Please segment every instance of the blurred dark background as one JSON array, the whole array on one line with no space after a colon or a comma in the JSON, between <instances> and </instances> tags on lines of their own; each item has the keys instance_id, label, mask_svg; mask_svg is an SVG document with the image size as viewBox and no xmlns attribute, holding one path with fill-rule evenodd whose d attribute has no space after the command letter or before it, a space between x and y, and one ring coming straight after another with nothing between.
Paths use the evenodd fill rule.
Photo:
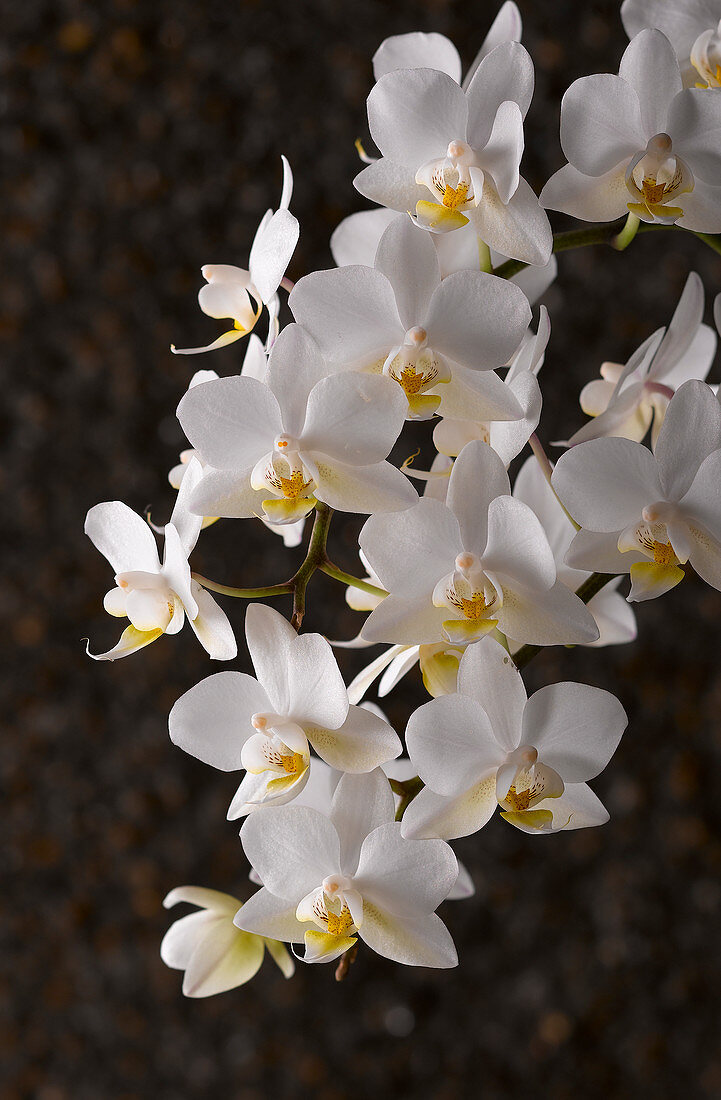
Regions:
<instances>
[{"instance_id":1,"label":"blurred dark background","mask_svg":"<svg viewBox=\"0 0 721 1100\"><path fill-rule=\"evenodd\" d=\"M270 962L249 986L209 1001L186 1001L180 995L181 974L164 969L157 948L172 917L160 905L167 890L184 882L249 894L236 825L224 819L236 781L187 757L168 742L165 716L177 697L212 668L189 629L115 665L94 665L84 654L84 635L98 652L115 642L118 625L101 610L111 571L81 532L85 511L97 501L118 498L165 518L174 500L165 475L184 443L173 411L195 368L237 371L242 345L196 360L173 358L168 346L203 344L221 330L196 307L201 264L245 263L255 225L279 194L281 151L295 169L294 209L303 229L290 277L332 264L327 241L338 220L364 205L350 183L358 167L352 140L367 136L363 103L372 83L370 57L385 35L417 29L448 33L469 63L495 14L496 2L279 0L97 0L91 3L25 0L3 5L1 150L3 271L0 316L3 386L0 476L7 500L0 596L7 654L2 698L3 886L2 1096L46 1100L206 1096L218 1088L231 1097L461 1097L665 1097L721 1095L718 998L721 889L719 594L691 578L667 597L639 608L640 640L615 651L548 650L527 670L530 689L560 678L584 680L616 691L629 711L630 727L608 771L594 785L613 815L605 828L549 838L526 837L496 817L481 833L456 845L477 883L475 898L443 908L462 959L453 973L405 969L363 951L344 985L334 984L331 967L305 967L287 984ZM559 438L581 424L577 393L605 359L622 361L655 327L668 321L689 269L701 272L710 298L721 289L721 261L690 235L673 232L639 237L625 256L598 249L562 255L558 281L547 297L554 330L545 365L544 439ZM527 126L526 174L537 190L562 160L557 137L559 97L576 76L615 69L625 43L616 3L523 2L524 38L537 66L537 90ZM203 538L193 565L228 584L281 581L301 558L255 522L216 524ZM309 591L308 628L348 637L359 628L332 582L317 577ZM358 523L337 518L330 538L334 557L352 571ZM412 675L393 696L388 711L400 730L423 693ZM343 670L353 676L363 656L345 654ZM243 605L228 608L240 634Z\"/></svg>"}]
</instances>

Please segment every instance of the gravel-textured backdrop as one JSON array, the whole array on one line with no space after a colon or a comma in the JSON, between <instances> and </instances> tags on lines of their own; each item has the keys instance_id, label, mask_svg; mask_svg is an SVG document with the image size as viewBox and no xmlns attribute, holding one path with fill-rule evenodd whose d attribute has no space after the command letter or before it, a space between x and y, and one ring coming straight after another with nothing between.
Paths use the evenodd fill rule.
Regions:
<instances>
[{"instance_id":1,"label":"gravel-textured backdrop","mask_svg":"<svg viewBox=\"0 0 721 1100\"><path fill-rule=\"evenodd\" d=\"M378 2L219 0L21 0L3 5L1 128L3 286L0 309L3 373L1 482L8 498L0 598L7 655L2 700L3 876L2 1096L59 1100L205 1097L219 1090L232 1097L461 1097L471 1090L486 1098L715 1097L721 1095L718 994L721 885L719 595L691 578L665 599L640 608L639 642L610 652L549 650L528 669L530 685L573 677L615 690L627 707L631 726L608 771L594 784L613 814L605 828L546 839L526 837L498 819L458 847L478 886L472 901L444 907L462 959L455 973L402 969L365 951L340 987L328 967L304 968L287 984L270 963L246 988L202 1003L182 1000L179 975L162 967L157 948L170 919L160 904L169 887L195 882L242 894L248 887L236 826L224 820L235 780L204 767L170 745L165 724L168 708L210 666L189 630L116 665L94 665L84 655L82 637L103 649L117 629L101 610L110 570L81 533L85 510L99 500L118 498L165 517L173 500L164 475L183 443L173 410L199 360L172 358L168 344L203 344L217 328L195 305L201 263L244 262L257 219L279 194L281 151L296 170L294 205L303 233L290 276L331 264L327 241L337 221L363 205L351 187L374 49L387 34L420 28L446 32L469 62L495 11L494 3L453 0ZM557 438L581 422L576 394L605 357L621 361L654 327L667 321L691 266L702 273L710 296L721 288L721 262L692 237L676 232L640 237L625 256L601 249L561 256L559 280L546 299L555 329L545 367L544 439ZM527 175L537 189L561 161L557 127L560 94L580 74L615 69L625 41L614 2L537 1L524 4L525 41L537 62L537 92L527 125ZM257 523L217 525L204 536L198 555L201 571L236 584L281 580L298 558ZM310 588L307 626L336 636L355 632L357 621L342 609L342 591L322 577ZM410 676L388 707L400 729L422 693ZM356 523L336 520L332 552L351 570ZM237 346L201 363L227 373L237 370ZM229 608L240 631L243 607Z\"/></svg>"}]
</instances>

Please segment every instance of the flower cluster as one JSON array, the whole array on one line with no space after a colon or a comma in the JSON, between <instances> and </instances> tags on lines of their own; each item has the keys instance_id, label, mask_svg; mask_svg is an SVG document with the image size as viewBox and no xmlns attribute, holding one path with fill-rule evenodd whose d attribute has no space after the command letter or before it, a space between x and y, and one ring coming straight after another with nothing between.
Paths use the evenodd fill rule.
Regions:
<instances>
[{"instance_id":1,"label":"flower cluster","mask_svg":"<svg viewBox=\"0 0 721 1100\"><path fill-rule=\"evenodd\" d=\"M336 960L342 978L361 944L398 963L444 968L458 962L451 935L436 910L446 900L471 896L474 886L448 842L481 831L495 812L524 833L539 835L601 825L610 816L589 784L608 764L627 725L623 706L608 691L572 682L548 684L528 698L520 671L541 647L624 645L636 637L633 604L663 595L692 570L721 591L721 404L707 379L716 351L716 330L704 322L704 286L692 271L668 326L650 334L624 365L606 361L579 394L587 421L570 435L554 467L536 435L542 411L541 367L552 342L549 312L537 302L556 276L556 249L605 242L622 251L645 226L681 227L721 253L721 2L717 0L624 0L621 16L631 39L616 74L582 77L562 98L560 139L567 161L537 195L519 172L535 75L515 3L505 2L464 79L455 46L439 33L389 37L375 53L367 123L380 157L367 156L354 186L379 207L349 216L332 235L335 268L287 279L300 230L290 207L294 179L284 156L281 202L261 220L245 269L225 264L205 265L198 304L206 315L233 325L205 347L173 351L180 355L204 353L249 337L241 370L227 377L201 369L188 382L176 413L190 444L168 476L178 498L162 532L119 501L98 504L87 513L86 532L114 569L105 611L129 621L118 643L94 659L116 661L183 627L185 617L212 659L231 662L238 654L233 628L212 594L248 600L244 634L253 669L216 672L188 689L169 713L171 742L215 769L243 773L227 818L243 820L239 838L251 869L244 900L200 886L171 889L165 903L197 906L169 928L160 951L167 965L184 970L183 992L199 998L238 986L255 975L267 950L287 978L295 971L293 956L310 964ZM203 529L220 518L262 522L292 547L307 538L306 559L291 579L254 588L230 587L192 572L189 560ZM366 615L356 639L335 642L303 629L307 586L318 569L341 583L349 606ZM399 735L376 704L361 701L377 680L380 699L418 665L426 694ZM344 572L329 557L328 534L334 512L367 516L359 538L360 576ZM409 421L418 421L437 452L428 470L389 460ZM379 646L384 649L346 686L333 649ZM604 224L552 236L547 209ZM262 601L293 600L289 618ZM281 327L281 290L294 319ZM721 328L721 295L715 301L715 327ZM154 531L165 538L162 562Z\"/></svg>"}]
</instances>

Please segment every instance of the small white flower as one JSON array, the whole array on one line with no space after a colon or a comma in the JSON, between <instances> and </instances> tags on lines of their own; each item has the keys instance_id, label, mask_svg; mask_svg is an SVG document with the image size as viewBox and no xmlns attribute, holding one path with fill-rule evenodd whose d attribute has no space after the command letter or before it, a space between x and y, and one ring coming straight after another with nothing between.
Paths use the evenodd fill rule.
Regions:
<instances>
[{"instance_id":1,"label":"small white flower","mask_svg":"<svg viewBox=\"0 0 721 1100\"><path fill-rule=\"evenodd\" d=\"M698 87L717 88L721 86L721 55L719 31L721 27L721 2L717 0L624 0L621 9L622 22L630 39L646 28L655 28L664 33L670 41L678 57L685 87Z\"/></svg>"},{"instance_id":2,"label":"small white flower","mask_svg":"<svg viewBox=\"0 0 721 1100\"><path fill-rule=\"evenodd\" d=\"M293 976L295 965L285 946L278 941L242 931L233 923L233 919L242 906L241 902L227 894L202 887L184 886L175 888L165 898L163 904L167 909L183 901L198 906L199 910L174 922L164 936L160 951L162 960L169 967L185 971L182 990L185 996L197 998L209 996L235 988L249 981L259 971L266 949L287 979Z\"/></svg>"},{"instance_id":3,"label":"small white flower","mask_svg":"<svg viewBox=\"0 0 721 1100\"><path fill-rule=\"evenodd\" d=\"M479 271L458 272L442 280L437 255L429 235L418 231L405 215L394 220L381 237L373 267L351 266L314 273L300 280L288 299L295 318L311 333L330 364L379 373L397 382L408 401L408 417L425 420L434 414L518 420L524 411L514 395L492 370L506 364L521 343L531 317L527 299L515 285Z\"/></svg>"},{"instance_id":4,"label":"small white flower","mask_svg":"<svg viewBox=\"0 0 721 1100\"><path fill-rule=\"evenodd\" d=\"M260 339L253 333L250 337L240 374L246 378L254 378L261 382L265 381L267 373L267 357ZM271 522L266 516L262 515L258 517L270 531L282 538L286 547L292 548L301 544L305 522L304 517L292 523L275 524ZM179 463L169 471L168 480L174 488L179 489L191 458L195 456L204 469L206 464L195 449L190 448L180 452ZM205 382L218 380L219 375L213 370L201 370L194 374L189 384L189 390ZM214 516L204 516L202 524L203 529L215 522L220 517Z\"/></svg>"},{"instance_id":5,"label":"small white flower","mask_svg":"<svg viewBox=\"0 0 721 1100\"><path fill-rule=\"evenodd\" d=\"M517 640L545 645L592 641L598 636L594 620L580 600L557 580L552 552L538 519L528 507L511 498L508 476L499 457L488 445L475 441L468 443L456 461L449 480L447 504L426 497L413 508L394 517L392 523L377 515L366 522L360 536L361 547L389 594L370 615L361 633L368 640L410 645L444 643L464 647L496 629Z\"/></svg>"},{"instance_id":6,"label":"small white flower","mask_svg":"<svg viewBox=\"0 0 721 1100\"><path fill-rule=\"evenodd\" d=\"M184 694L172 708L169 719L170 740L193 756L223 771L247 770L230 807L227 817L236 818L271 803L280 804L294 798L304 787L312 768L310 747L333 768L349 772L366 772L400 754L400 740L389 725L364 709L349 705L347 692L329 643L318 634L297 634L282 616L265 605L249 604L246 615L246 637L257 678L244 673L226 672L207 677Z\"/></svg>"},{"instance_id":7,"label":"small white flower","mask_svg":"<svg viewBox=\"0 0 721 1100\"><path fill-rule=\"evenodd\" d=\"M527 51L517 42L502 42L481 60L465 92L447 72L429 68L396 69L381 76L367 99L370 132L383 157L368 166L353 181L360 193L381 205L402 211L414 211L418 224L434 232L449 232L471 223L478 237L496 251L531 264L547 264L553 242L549 222L530 187L518 172L524 145L523 122L533 91L533 66Z\"/></svg>"},{"instance_id":8,"label":"small white flower","mask_svg":"<svg viewBox=\"0 0 721 1100\"><path fill-rule=\"evenodd\" d=\"M426 786L408 806L403 819L403 835L450 838L472 834L486 824L499 804L504 818L525 832L545 833L603 824L609 815L586 783L606 767L628 722L619 700L602 689L566 682L542 688L527 700L522 678L503 646L490 639L468 647L459 667L459 693L436 698L417 709L409 720L406 736L410 756Z\"/></svg>"},{"instance_id":9,"label":"small white flower","mask_svg":"<svg viewBox=\"0 0 721 1100\"><path fill-rule=\"evenodd\" d=\"M592 440L569 450L559 459L552 476L553 487L580 527L567 554L567 563L575 568L614 573L630 572L632 584L629 601L646 600L663 594L682 580L687 561L708 584L721 591L721 504L718 489L721 479L721 407L711 388L701 381L686 381L671 400L654 454L639 443L617 437Z\"/></svg>"},{"instance_id":10,"label":"small white flower","mask_svg":"<svg viewBox=\"0 0 721 1100\"><path fill-rule=\"evenodd\" d=\"M583 411L595 419L581 428L568 441L569 446L604 436L621 436L641 442L652 424L652 446L656 444L669 402L676 390L689 379L705 379L710 369L715 353L717 341L714 331L702 322L704 303L703 286L698 274L691 272L668 329L661 329L641 345L624 366L605 362L601 368L602 379L589 382L581 391L580 402Z\"/></svg>"},{"instance_id":11,"label":"small white flower","mask_svg":"<svg viewBox=\"0 0 721 1100\"><path fill-rule=\"evenodd\" d=\"M552 176L540 195L542 204L586 221L612 221L630 212L647 223L674 224L696 231L715 233L721 229L721 147L717 138L721 124L721 97L696 89L683 89L678 63L668 39L658 30L644 30L633 39L623 55L618 76L603 74L580 78L564 94L561 112L561 144L569 163Z\"/></svg>"},{"instance_id":12,"label":"small white flower","mask_svg":"<svg viewBox=\"0 0 721 1100\"><path fill-rule=\"evenodd\" d=\"M283 187L278 211L268 210L261 221L251 247L248 270L229 265L205 265L201 272L207 284L200 289L198 299L201 310L212 318L233 320L233 327L207 346L185 349L171 348L175 354L190 355L210 351L227 345L245 336L253 329L261 314L264 305L268 308L270 320L269 345L277 333L278 290L299 238L299 226L297 220L288 210L293 187L292 173L287 159L283 155Z\"/></svg>"},{"instance_id":13,"label":"small white flower","mask_svg":"<svg viewBox=\"0 0 721 1100\"><path fill-rule=\"evenodd\" d=\"M401 390L388 379L354 374L328 376L328 368L314 340L298 325L287 326L272 349L266 385L252 378L228 377L193 388L181 400L177 415L186 434L207 464L202 482L192 497L191 506L200 513L240 518L258 515L278 524L292 523L308 514L319 500L340 511L358 512L391 511L408 507L418 497L405 476L385 460L401 430L407 405Z\"/></svg>"},{"instance_id":14,"label":"small white flower","mask_svg":"<svg viewBox=\"0 0 721 1100\"><path fill-rule=\"evenodd\" d=\"M196 543L202 526L202 518L188 511L188 501L202 477L202 468L196 458L190 460L169 524L164 527L165 543L164 559L161 565L154 536L149 525L126 505L118 501L98 504L88 511L85 523L85 532L114 568L116 587L106 594L104 604L106 611L115 617L126 617L131 621L116 646L104 653L92 656L97 660L115 660L130 654L154 641L164 633L175 635L182 627L186 614L196 635L213 659L230 660L236 656L237 648L233 632L227 617L209 593L192 579L188 558Z\"/></svg>"},{"instance_id":15,"label":"small white flower","mask_svg":"<svg viewBox=\"0 0 721 1100\"><path fill-rule=\"evenodd\" d=\"M358 937L379 954L405 964L443 968L457 965L455 948L446 927L434 911L456 884L459 866L450 847L441 840L406 840L401 834L401 824L393 822L394 800L385 774L379 769L364 776L344 775L336 788L329 817L306 807L282 807L249 817L240 832L244 851L264 885L235 917L238 928L293 943L305 943L305 962L328 962L354 946Z\"/></svg>"}]
</instances>

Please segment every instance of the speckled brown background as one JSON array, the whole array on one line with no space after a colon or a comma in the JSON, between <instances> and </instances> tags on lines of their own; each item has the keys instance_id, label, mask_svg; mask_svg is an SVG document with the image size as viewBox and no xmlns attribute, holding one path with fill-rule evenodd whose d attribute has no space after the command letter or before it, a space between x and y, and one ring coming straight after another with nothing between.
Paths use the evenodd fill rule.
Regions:
<instances>
[{"instance_id":1,"label":"speckled brown background","mask_svg":"<svg viewBox=\"0 0 721 1100\"><path fill-rule=\"evenodd\" d=\"M7 654L2 701L2 1005L1 1096L61 1100L207 1097L359 1097L607 1098L721 1096L718 1007L721 888L719 594L690 579L665 599L640 608L640 641L615 652L547 651L528 671L530 685L572 677L613 689L627 706L631 726L609 770L594 784L613 814L605 828L551 838L527 838L499 820L456 846L478 883L474 900L444 907L463 963L455 973L403 969L364 951L344 986L335 985L330 967L302 968L290 984L268 963L250 986L202 1003L180 998L180 974L164 970L157 948L169 920L160 900L177 883L200 883L242 894L248 889L236 825L224 821L235 780L206 768L170 745L164 719L175 698L212 669L189 630L117 665L93 665L82 653L85 634L98 650L113 642L116 626L101 610L110 570L81 533L86 508L117 497L166 517L173 499L164 477L183 441L173 411L198 361L173 359L167 346L201 344L217 331L195 306L202 262L244 262L257 219L279 194L280 152L288 154L297 178L293 207L304 232L290 275L329 265L328 236L341 217L363 206L351 187L375 47L390 33L422 28L447 32L469 62L495 11L494 3L437 2L188 0L20 0L3 4L1 57L2 287L0 310L3 386L0 477L7 499L0 598ZM555 329L545 367L544 438L554 439L581 423L576 393L605 357L621 361L654 328L668 319L691 265L702 273L710 296L721 288L721 262L691 237L676 232L639 238L625 257L600 249L561 257L559 280L547 299ZM560 96L574 77L615 68L625 41L614 2L537 1L521 4L539 86L528 124L526 173L537 188L561 162L556 129ZM202 540L197 566L220 579L248 584L281 580L299 558L256 523L217 524ZM358 627L331 582L321 577L310 588L308 627L347 636ZM352 569L356 523L336 520L330 543L338 561ZM422 695L410 676L388 709L400 729ZM229 374L237 368L237 346L201 363ZM229 608L240 630L243 608Z\"/></svg>"}]
</instances>

